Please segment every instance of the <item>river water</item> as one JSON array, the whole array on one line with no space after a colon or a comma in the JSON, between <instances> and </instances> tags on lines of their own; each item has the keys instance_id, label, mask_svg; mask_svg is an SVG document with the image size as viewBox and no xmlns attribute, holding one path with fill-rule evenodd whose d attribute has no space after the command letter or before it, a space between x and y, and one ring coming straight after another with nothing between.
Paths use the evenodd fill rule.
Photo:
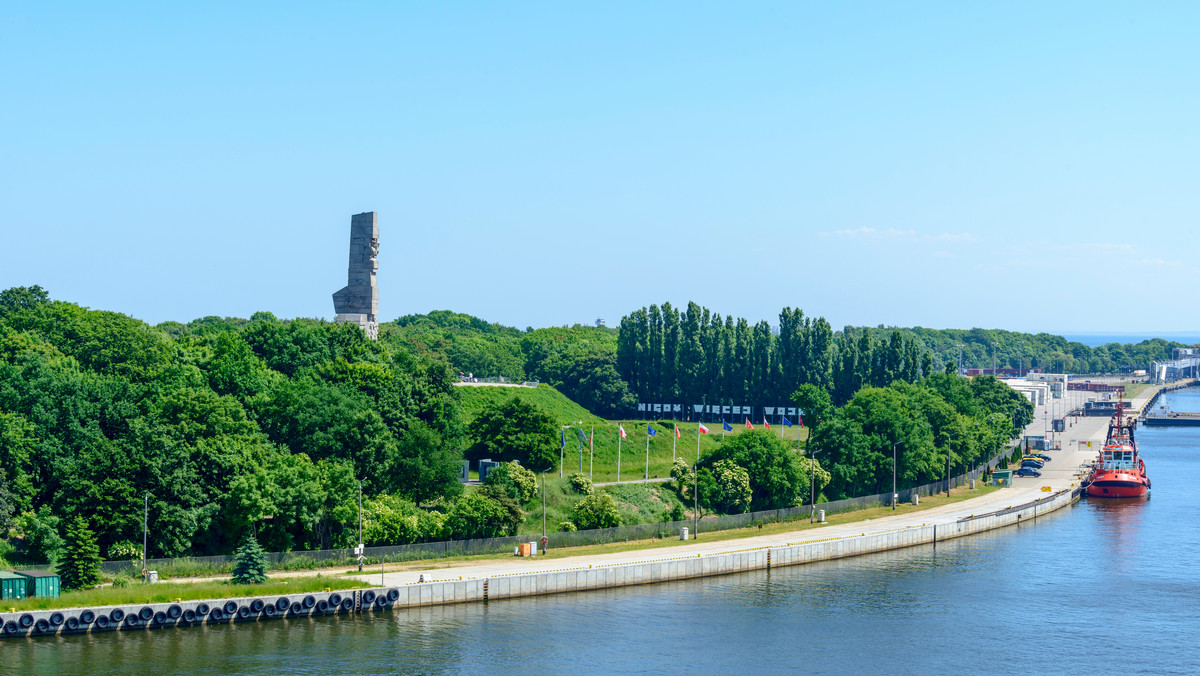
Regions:
<instances>
[{"instance_id":1,"label":"river water","mask_svg":"<svg viewBox=\"0 0 1200 676\"><path fill-rule=\"evenodd\" d=\"M0 667L26 673L299 673L562 673L764 672L930 674L973 672L1028 674L1079 672L1200 674L1200 428L1142 428L1137 434L1154 484L1151 500L1085 501L1028 524L940 544L834 562L657 585L478 604L407 610L370 617L275 621L251 625L8 641L0 642ZM1200 410L1200 392L1193 390L1168 395L1171 410Z\"/></svg>"}]
</instances>

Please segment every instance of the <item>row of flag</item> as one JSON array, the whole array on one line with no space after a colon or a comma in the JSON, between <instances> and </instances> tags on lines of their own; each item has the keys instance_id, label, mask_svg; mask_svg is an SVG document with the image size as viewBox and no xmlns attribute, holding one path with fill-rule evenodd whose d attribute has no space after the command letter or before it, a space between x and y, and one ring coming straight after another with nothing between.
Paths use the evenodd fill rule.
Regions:
<instances>
[{"instance_id":1,"label":"row of flag","mask_svg":"<svg viewBox=\"0 0 1200 676\"><path fill-rule=\"evenodd\" d=\"M702 434L709 434L709 429L702 423L698 423L698 431ZM647 427L647 435L653 437L657 435L657 430L648 424ZM724 431L731 431L735 428L724 420L722 423ZM627 439L627 434L622 425L619 425L619 434L622 439ZM793 425L787 417L782 417L782 424L787 427L792 427ZM755 429L753 424L748 417L745 421L745 429ZM677 439L681 437L681 433L678 425L674 425L674 433ZM764 418L763 424L766 429L771 430L769 422ZM805 426L801 417L799 420L800 427Z\"/></svg>"}]
</instances>

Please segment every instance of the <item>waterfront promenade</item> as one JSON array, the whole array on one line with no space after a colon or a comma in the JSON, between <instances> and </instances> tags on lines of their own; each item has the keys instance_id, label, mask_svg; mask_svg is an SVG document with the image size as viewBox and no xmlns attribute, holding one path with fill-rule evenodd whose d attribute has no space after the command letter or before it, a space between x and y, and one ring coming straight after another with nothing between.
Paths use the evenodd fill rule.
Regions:
<instances>
[{"instance_id":1,"label":"waterfront promenade","mask_svg":"<svg viewBox=\"0 0 1200 676\"><path fill-rule=\"evenodd\" d=\"M1040 478L1015 478L1013 486L972 499L906 514L761 536L705 542L702 521L700 539L667 548L591 554L550 559L518 558L452 564L443 566L363 575L362 580L392 587L432 581L463 580L535 574L594 566L615 566L707 556L766 547L780 547L792 543L872 535L931 525L949 526L971 516L994 512L1043 498L1077 486L1085 469L1095 457L1103 443L1109 420L1105 418L1068 419L1067 431L1056 434L1061 440L1061 449L1048 452L1053 459L1047 463ZM1026 435L1042 435L1055 410L1071 410L1096 393L1071 391L1055 404L1036 407L1035 418L1026 429ZM1131 401L1132 408L1138 411L1153 395L1156 388L1149 388Z\"/></svg>"}]
</instances>

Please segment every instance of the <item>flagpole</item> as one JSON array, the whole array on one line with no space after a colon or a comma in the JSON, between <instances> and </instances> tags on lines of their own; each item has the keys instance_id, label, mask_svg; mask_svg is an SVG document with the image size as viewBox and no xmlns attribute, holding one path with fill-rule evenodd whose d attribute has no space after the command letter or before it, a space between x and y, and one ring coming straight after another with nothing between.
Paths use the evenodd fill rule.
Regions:
<instances>
[{"instance_id":1,"label":"flagpole","mask_svg":"<svg viewBox=\"0 0 1200 676\"><path fill-rule=\"evenodd\" d=\"M700 451L700 440L701 434L698 426L697 435L697 453L696 457L698 462L698 460Z\"/></svg>"},{"instance_id":2,"label":"flagpole","mask_svg":"<svg viewBox=\"0 0 1200 676\"><path fill-rule=\"evenodd\" d=\"M678 427L676 424L675 428L676 434L673 440L673 442L672 467L674 463L676 458L676 450L678 438L679 438L678 433Z\"/></svg>"},{"instance_id":3,"label":"flagpole","mask_svg":"<svg viewBox=\"0 0 1200 676\"><path fill-rule=\"evenodd\" d=\"M618 441L618 453L617 476L617 482L620 483L621 457L621 452L622 436L620 432L621 427L619 424Z\"/></svg>"},{"instance_id":4,"label":"flagpole","mask_svg":"<svg viewBox=\"0 0 1200 676\"><path fill-rule=\"evenodd\" d=\"M565 425L562 433L560 449L560 479L563 475L563 469L565 446Z\"/></svg>"},{"instance_id":5,"label":"flagpole","mask_svg":"<svg viewBox=\"0 0 1200 676\"><path fill-rule=\"evenodd\" d=\"M647 432L646 441L646 468L645 472L644 479L648 479L648 466L649 454L650 436ZM650 429L648 424L648 430Z\"/></svg>"},{"instance_id":6,"label":"flagpole","mask_svg":"<svg viewBox=\"0 0 1200 676\"><path fill-rule=\"evenodd\" d=\"M594 423L591 428L589 458L589 481L591 481L593 477L594 455Z\"/></svg>"}]
</instances>

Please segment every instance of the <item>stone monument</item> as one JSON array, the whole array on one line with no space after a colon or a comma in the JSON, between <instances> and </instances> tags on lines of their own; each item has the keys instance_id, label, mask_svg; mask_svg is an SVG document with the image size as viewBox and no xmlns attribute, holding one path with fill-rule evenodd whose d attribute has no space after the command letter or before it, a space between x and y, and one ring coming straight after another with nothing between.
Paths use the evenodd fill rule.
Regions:
<instances>
[{"instance_id":1,"label":"stone monument","mask_svg":"<svg viewBox=\"0 0 1200 676\"><path fill-rule=\"evenodd\" d=\"M351 216L351 227L347 286L333 294L335 313L335 322L349 322L358 324L370 339L378 339L378 291L376 281L378 265L379 235L376 212L366 212Z\"/></svg>"}]
</instances>

